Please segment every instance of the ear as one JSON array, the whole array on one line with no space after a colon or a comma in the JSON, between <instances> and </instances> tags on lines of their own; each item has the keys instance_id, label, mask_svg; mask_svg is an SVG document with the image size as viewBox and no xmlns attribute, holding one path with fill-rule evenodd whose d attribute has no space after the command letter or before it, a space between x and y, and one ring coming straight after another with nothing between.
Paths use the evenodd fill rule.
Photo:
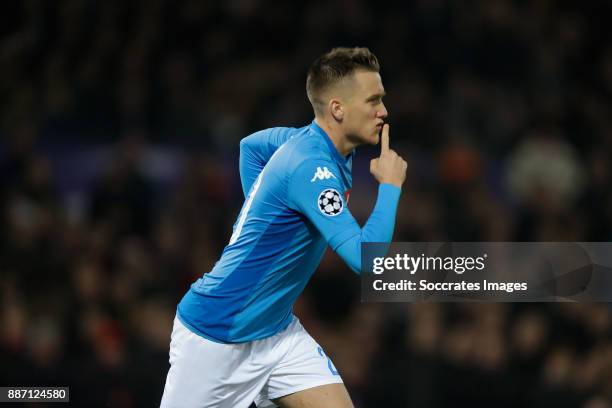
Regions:
<instances>
[{"instance_id":1,"label":"ear","mask_svg":"<svg viewBox=\"0 0 612 408\"><path fill-rule=\"evenodd\" d=\"M338 121L342 121L344 116L344 107L342 103L339 99L330 99L328 107L329 105L330 112L333 118Z\"/></svg>"}]
</instances>

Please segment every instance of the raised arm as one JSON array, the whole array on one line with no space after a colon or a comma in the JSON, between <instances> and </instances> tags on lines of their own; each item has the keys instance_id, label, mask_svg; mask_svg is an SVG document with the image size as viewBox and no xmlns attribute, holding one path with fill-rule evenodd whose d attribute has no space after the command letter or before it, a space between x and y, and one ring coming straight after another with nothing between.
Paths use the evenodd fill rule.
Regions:
<instances>
[{"instance_id":1,"label":"raised arm","mask_svg":"<svg viewBox=\"0 0 612 408\"><path fill-rule=\"evenodd\" d=\"M335 169L335 165L329 160L314 160L302 163L293 173L289 185L289 200L292 207L306 216L323 236L332 249L339 254L351 269L357 273L361 273L361 244L365 242L391 242L399 199L406 172L406 162L393 151L389 149L388 125L384 125L381 143L381 156L371 161L371 172L380 184L376 204L363 228L360 227L346 206L339 180L333 177L326 179L312 179L317 167Z\"/></svg>"}]
</instances>

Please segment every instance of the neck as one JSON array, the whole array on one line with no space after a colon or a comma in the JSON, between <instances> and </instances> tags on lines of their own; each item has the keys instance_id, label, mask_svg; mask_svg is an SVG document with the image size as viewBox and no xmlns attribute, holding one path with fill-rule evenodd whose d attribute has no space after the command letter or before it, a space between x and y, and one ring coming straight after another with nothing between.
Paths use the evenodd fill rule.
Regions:
<instances>
[{"instance_id":1,"label":"neck","mask_svg":"<svg viewBox=\"0 0 612 408\"><path fill-rule=\"evenodd\" d=\"M324 130L331 140L335 147L342 157L345 157L354 150L358 146L354 143L350 142L346 136L341 130L334 122L324 119L326 118L315 117L314 122L320 127Z\"/></svg>"}]
</instances>

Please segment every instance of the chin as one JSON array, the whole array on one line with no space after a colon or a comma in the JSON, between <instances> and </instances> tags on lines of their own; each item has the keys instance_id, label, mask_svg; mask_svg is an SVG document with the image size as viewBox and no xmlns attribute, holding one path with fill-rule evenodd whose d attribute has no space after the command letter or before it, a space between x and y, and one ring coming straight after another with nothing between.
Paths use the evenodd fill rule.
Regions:
<instances>
[{"instance_id":1,"label":"chin","mask_svg":"<svg viewBox=\"0 0 612 408\"><path fill-rule=\"evenodd\" d=\"M376 145L379 143L380 139L380 135L378 133L374 133L370 135L361 134L354 139L357 143L359 145Z\"/></svg>"},{"instance_id":2,"label":"chin","mask_svg":"<svg viewBox=\"0 0 612 408\"><path fill-rule=\"evenodd\" d=\"M371 140L372 140L371 144L373 145L377 145L380 141L380 136L378 132L373 135Z\"/></svg>"}]
</instances>

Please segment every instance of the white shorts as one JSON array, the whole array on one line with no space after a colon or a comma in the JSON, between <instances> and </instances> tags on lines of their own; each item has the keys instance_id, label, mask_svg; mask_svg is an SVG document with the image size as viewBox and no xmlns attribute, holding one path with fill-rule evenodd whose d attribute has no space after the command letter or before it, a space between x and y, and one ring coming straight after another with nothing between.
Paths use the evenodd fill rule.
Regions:
<instances>
[{"instance_id":1,"label":"white shorts","mask_svg":"<svg viewBox=\"0 0 612 408\"><path fill-rule=\"evenodd\" d=\"M161 403L161 408L248 408L253 401L259 407L275 407L271 400L303 390L322 385L343 382L333 364L318 344L306 331L297 318L283 331L269 338L236 344L224 344L211 341L194 333L187 328L175 317L170 346L170 369L168 373Z\"/></svg>"}]
</instances>

